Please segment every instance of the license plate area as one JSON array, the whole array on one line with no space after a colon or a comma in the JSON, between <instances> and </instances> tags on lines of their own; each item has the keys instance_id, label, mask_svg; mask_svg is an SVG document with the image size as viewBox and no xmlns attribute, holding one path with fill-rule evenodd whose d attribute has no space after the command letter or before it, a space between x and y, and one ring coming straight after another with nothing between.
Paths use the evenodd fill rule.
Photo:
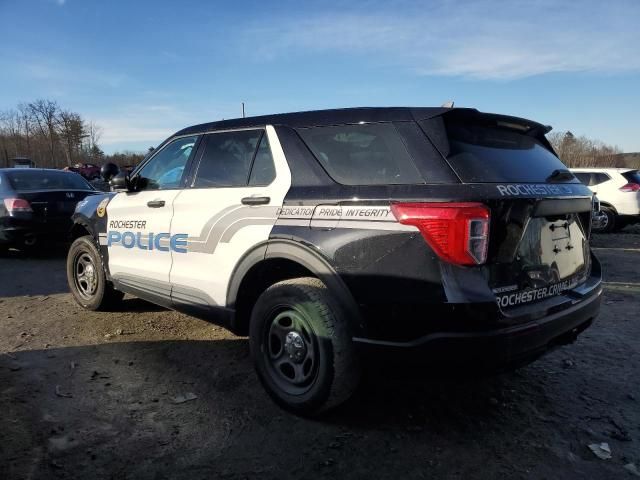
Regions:
<instances>
[{"instance_id":1,"label":"license plate area","mask_svg":"<svg viewBox=\"0 0 640 480\"><path fill-rule=\"evenodd\" d=\"M583 282L587 277L590 267L588 242L577 214L569 214L558 217L534 217L530 218L519 244L513 262L508 267L504 265L499 270L499 275L493 276L492 288L501 307L511 307L545 299L571 289Z\"/></svg>"},{"instance_id":2,"label":"license plate area","mask_svg":"<svg viewBox=\"0 0 640 480\"><path fill-rule=\"evenodd\" d=\"M568 215L564 218L558 219L551 219L536 217L530 219L516 254L516 264L520 266L523 275L519 276L519 288L536 287L542 283L549 284L570 278L585 269L587 258L587 241L580 225L577 215Z\"/></svg>"}]
</instances>

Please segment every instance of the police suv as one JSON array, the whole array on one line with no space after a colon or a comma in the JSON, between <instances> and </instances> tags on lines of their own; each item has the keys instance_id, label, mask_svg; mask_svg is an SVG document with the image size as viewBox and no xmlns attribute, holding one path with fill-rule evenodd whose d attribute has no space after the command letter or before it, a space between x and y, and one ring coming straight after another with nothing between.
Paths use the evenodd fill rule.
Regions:
<instances>
[{"instance_id":1,"label":"police suv","mask_svg":"<svg viewBox=\"0 0 640 480\"><path fill-rule=\"evenodd\" d=\"M259 378L270 395L282 406L300 414L314 414L347 400L357 386L360 372L370 361L400 357L427 363L432 372L453 365L494 369L524 365L555 346L572 342L598 315L602 290L600 266L588 247L593 207L592 192L575 178L558 159L544 134L551 128L529 120L459 108L356 108L272 115L223 121L189 127L174 134L128 176L121 174L111 180L116 193L86 197L75 210L72 245L67 260L68 281L75 300L89 310L107 309L126 293L224 325L238 335L249 335L251 353Z\"/></svg>"}]
</instances>

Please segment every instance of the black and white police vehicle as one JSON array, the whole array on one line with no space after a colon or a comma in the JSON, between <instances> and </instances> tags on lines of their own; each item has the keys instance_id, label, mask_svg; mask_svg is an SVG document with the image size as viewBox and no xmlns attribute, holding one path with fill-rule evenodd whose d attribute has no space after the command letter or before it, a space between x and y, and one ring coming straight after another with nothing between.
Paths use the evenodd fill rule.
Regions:
<instances>
[{"instance_id":1,"label":"black and white police vehicle","mask_svg":"<svg viewBox=\"0 0 640 480\"><path fill-rule=\"evenodd\" d=\"M111 182L117 192L87 198L78 205L67 264L68 283L77 302L88 310L106 309L126 292L161 305L213 321L249 338L252 358L262 384L277 403L297 413L314 414L341 403L355 390L361 369L371 360L400 358L426 362L431 372L453 365L499 369L528 363L552 347L572 342L598 315L602 290L600 265L589 249L593 193L576 179L559 160L544 135L550 128L530 120L457 108L356 108L284 114L222 121L189 127L170 137L128 176L118 175Z\"/></svg>"}]
</instances>

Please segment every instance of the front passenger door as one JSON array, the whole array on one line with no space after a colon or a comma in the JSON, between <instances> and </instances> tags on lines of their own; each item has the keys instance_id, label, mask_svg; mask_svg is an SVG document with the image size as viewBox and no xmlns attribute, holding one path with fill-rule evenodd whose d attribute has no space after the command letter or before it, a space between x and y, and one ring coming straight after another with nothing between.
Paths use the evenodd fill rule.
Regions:
<instances>
[{"instance_id":1,"label":"front passenger door","mask_svg":"<svg viewBox=\"0 0 640 480\"><path fill-rule=\"evenodd\" d=\"M171 251L181 243L171 238L170 230L173 213L173 201L180 191L185 171L198 137L189 136L176 139L168 143L149 159L134 176L135 191L118 193L109 203L107 209L107 232L108 266L112 278L119 288L156 303L168 305L171 291L169 281L169 274L172 262Z\"/></svg>"}]
</instances>

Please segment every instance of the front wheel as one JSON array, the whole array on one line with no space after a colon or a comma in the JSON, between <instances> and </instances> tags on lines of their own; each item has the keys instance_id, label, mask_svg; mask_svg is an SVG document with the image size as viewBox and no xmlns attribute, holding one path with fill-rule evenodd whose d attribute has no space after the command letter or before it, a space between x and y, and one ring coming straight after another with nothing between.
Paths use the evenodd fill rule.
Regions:
<instances>
[{"instance_id":1,"label":"front wheel","mask_svg":"<svg viewBox=\"0 0 640 480\"><path fill-rule=\"evenodd\" d=\"M107 281L101 256L91 236L84 236L78 238L71 244L67 258L67 278L70 289L75 301L84 308L90 310L106 310L112 307L123 298L124 294L114 289L112 285Z\"/></svg>"},{"instance_id":2,"label":"front wheel","mask_svg":"<svg viewBox=\"0 0 640 480\"><path fill-rule=\"evenodd\" d=\"M268 393L280 406L297 414L309 415L316 414L338 405L348 399L357 387L360 375L356 353L351 338L351 333L347 319L324 284L316 278L306 277L282 281L271 286L259 297L252 311L250 326L250 341L251 353L258 376Z\"/></svg>"}]
</instances>

